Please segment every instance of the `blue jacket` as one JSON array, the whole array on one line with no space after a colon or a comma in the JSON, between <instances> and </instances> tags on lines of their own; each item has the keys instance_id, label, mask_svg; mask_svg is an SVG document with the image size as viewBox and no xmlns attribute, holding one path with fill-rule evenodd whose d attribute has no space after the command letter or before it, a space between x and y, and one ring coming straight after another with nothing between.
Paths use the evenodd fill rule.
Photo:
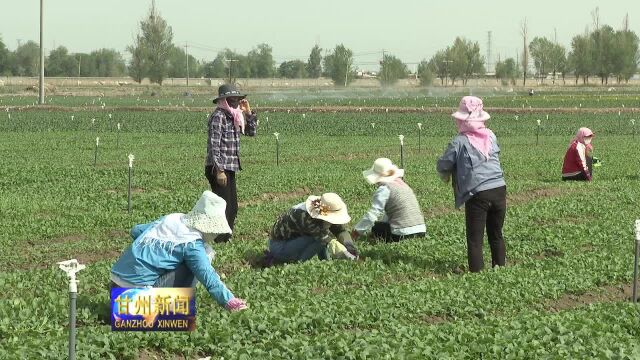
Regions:
<instances>
[{"instance_id":1,"label":"blue jacket","mask_svg":"<svg viewBox=\"0 0 640 360\"><path fill-rule=\"evenodd\" d=\"M222 281L212 266L206 252L204 240L200 239L187 244L179 244L174 247L157 245L153 246L145 245L141 246L139 242L144 232L150 230L159 220L152 223L135 225L131 230L131 236L134 240L131 246L129 246L113 266L111 272L121 279L132 284L143 286L153 286L160 276L175 269L180 264L184 262L193 273L198 281L201 282L218 304L225 306L234 296Z\"/></svg>"},{"instance_id":2,"label":"blue jacket","mask_svg":"<svg viewBox=\"0 0 640 360\"><path fill-rule=\"evenodd\" d=\"M453 184L455 196L455 204L456 208L460 207L468 200L479 192L505 186L504 176L501 167L499 159L500 148L499 148L496 137L492 134L493 145L489 153L489 159L487 159L476 149L471 144L466 136L462 135L456 136L449 144L443 155L437 162L437 171L442 176L453 175Z\"/></svg>"}]
</instances>

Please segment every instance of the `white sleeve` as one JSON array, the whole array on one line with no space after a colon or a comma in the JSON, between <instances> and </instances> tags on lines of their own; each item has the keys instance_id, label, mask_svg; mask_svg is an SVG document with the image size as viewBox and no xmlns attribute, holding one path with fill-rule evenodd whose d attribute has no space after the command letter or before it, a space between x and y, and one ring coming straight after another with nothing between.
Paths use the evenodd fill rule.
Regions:
<instances>
[{"instance_id":1,"label":"white sleeve","mask_svg":"<svg viewBox=\"0 0 640 360\"><path fill-rule=\"evenodd\" d=\"M583 170L588 173L588 169L586 161L586 147L583 143L578 143L576 147L580 160Z\"/></svg>"},{"instance_id":2,"label":"white sleeve","mask_svg":"<svg viewBox=\"0 0 640 360\"><path fill-rule=\"evenodd\" d=\"M385 215L385 210L386 204L390 196L390 189L386 186L380 186L373 194L372 204L369 210L365 214L361 220L356 224L354 228L357 232L361 234L365 234L369 232L373 226L375 222Z\"/></svg>"}]
</instances>

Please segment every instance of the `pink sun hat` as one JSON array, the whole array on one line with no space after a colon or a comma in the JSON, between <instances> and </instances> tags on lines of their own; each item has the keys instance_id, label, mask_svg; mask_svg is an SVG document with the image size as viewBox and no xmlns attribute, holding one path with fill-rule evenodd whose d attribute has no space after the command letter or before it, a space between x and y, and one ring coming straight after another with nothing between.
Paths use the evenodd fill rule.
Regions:
<instances>
[{"instance_id":1,"label":"pink sun hat","mask_svg":"<svg viewBox=\"0 0 640 360\"><path fill-rule=\"evenodd\" d=\"M490 115L483 110L483 103L481 99L477 97L473 96L464 96L460 102L458 111L452 114L452 117L457 120L466 121L480 121L484 122L490 119Z\"/></svg>"}]
</instances>

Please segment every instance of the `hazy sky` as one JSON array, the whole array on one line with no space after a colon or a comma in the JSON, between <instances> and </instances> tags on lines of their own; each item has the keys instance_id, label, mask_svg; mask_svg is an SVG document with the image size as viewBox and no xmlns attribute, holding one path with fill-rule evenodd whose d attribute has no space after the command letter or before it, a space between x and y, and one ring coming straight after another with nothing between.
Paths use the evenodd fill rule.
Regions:
<instances>
[{"instance_id":1,"label":"hazy sky","mask_svg":"<svg viewBox=\"0 0 640 360\"><path fill-rule=\"evenodd\" d=\"M222 2L211 0L155 0L159 11L173 28L174 42L178 44L190 43L190 51L196 58L212 60L219 49L228 47L244 54L257 44L264 42L272 46L276 62L294 59L307 59L311 47L316 43L327 50L342 42L355 52L355 64L362 68L376 69L383 49L399 57L413 69L420 60L431 57L434 52L451 44L457 35L480 43L482 54L486 56L488 30L492 31L492 58L495 63L497 55L515 57L517 49L521 49L520 25L525 16L528 20L530 37L543 36L553 39L555 27L558 42L568 46L572 37L592 24L591 11L599 6L601 24L608 24L619 30L625 13L629 13L631 29L640 35L640 0L600 0L470 1L466 0L450 1L400 0L380 2L360 0L327 0L315 1L293 0L251 0ZM127 56L125 49L137 31L139 22L147 13L151 0L45 0L45 46L47 50L64 44L71 52L86 52L99 48L114 48ZM2 18L0 22L0 36L10 49L15 49L19 41L39 40L39 0L2 0Z\"/></svg>"}]
</instances>

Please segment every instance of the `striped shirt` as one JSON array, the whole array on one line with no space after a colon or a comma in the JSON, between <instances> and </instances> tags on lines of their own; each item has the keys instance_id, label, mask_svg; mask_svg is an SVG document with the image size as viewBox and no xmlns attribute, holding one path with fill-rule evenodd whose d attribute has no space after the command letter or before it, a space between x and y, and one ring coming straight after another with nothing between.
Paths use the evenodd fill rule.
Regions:
<instances>
[{"instance_id":1,"label":"striped shirt","mask_svg":"<svg viewBox=\"0 0 640 360\"><path fill-rule=\"evenodd\" d=\"M236 171L241 170L240 159L240 133L234 126L233 116L228 112L219 108L217 108L210 116L208 120L208 133L207 156L205 165L212 166L217 170L223 170ZM253 113L249 116L245 116L246 122L245 131L245 135L250 136L255 136L257 127L257 116Z\"/></svg>"}]
</instances>

